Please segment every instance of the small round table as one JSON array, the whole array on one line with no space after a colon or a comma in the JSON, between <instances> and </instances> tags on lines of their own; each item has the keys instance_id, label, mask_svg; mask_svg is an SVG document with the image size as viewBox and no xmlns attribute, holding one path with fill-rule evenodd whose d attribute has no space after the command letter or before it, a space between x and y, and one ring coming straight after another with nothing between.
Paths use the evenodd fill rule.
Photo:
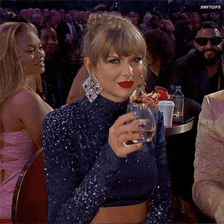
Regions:
<instances>
[{"instance_id":1,"label":"small round table","mask_svg":"<svg viewBox=\"0 0 224 224\"><path fill-rule=\"evenodd\" d=\"M193 126L194 121L194 117L191 117L191 118L187 120L182 123L173 123L171 127L167 127L166 130L166 134L167 136L179 134L184 133L191 130Z\"/></svg>"},{"instance_id":2,"label":"small round table","mask_svg":"<svg viewBox=\"0 0 224 224\"><path fill-rule=\"evenodd\" d=\"M184 198L188 199L192 197L191 194L191 190L193 183L193 164L195 149L195 127L196 117L185 118L183 123L173 123L172 127L166 128L167 154L168 162L172 181L173 193L175 195L179 195Z\"/></svg>"}]
</instances>

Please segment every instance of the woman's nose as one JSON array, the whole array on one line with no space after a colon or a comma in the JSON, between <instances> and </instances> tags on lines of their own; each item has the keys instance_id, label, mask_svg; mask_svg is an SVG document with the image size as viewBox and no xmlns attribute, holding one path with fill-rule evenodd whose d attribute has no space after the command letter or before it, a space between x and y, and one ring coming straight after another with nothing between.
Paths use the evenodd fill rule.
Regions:
<instances>
[{"instance_id":1,"label":"woman's nose","mask_svg":"<svg viewBox=\"0 0 224 224\"><path fill-rule=\"evenodd\" d=\"M42 49L38 49L37 53L37 57L45 57L45 51Z\"/></svg>"},{"instance_id":2,"label":"woman's nose","mask_svg":"<svg viewBox=\"0 0 224 224\"><path fill-rule=\"evenodd\" d=\"M129 76L133 76L133 70L132 66L128 63L125 63L124 68L124 75Z\"/></svg>"}]
</instances>

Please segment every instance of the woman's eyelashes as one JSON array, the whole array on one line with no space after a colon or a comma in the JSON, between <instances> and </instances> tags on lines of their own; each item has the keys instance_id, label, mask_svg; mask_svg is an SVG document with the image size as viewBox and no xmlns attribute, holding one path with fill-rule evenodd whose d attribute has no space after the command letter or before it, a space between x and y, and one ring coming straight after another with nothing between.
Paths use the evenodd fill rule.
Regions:
<instances>
[{"instance_id":1,"label":"woman's eyelashes","mask_svg":"<svg viewBox=\"0 0 224 224\"><path fill-rule=\"evenodd\" d=\"M139 62L143 59L141 57L137 57L132 60L135 62Z\"/></svg>"},{"instance_id":2,"label":"woman's eyelashes","mask_svg":"<svg viewBox=\"0 0 224 224\"><path fill-rule=\"evenodd\" d=\"M107 60L110 62L108 63L115 64L119 64L121 61L121 59L117 58L115 59L111 59ZM136 57L132 59L131 58L130 62L134 62L138 63L138 62L142 61L142 57Z\"/></svg>"},{"instance_id":3,"label":"woman's eyelashes","mask_svg":"<svg viewBox=\"0 0 224 224\"><path fill-rule=\"evenodd\" d=\"M108 63L115 64L119 64L120 63L120 59L112 59L108 61L110 62Z\"/></svg>"},{"instance_id":4,"label":"woman's eyelashes","mask_svg":"<svg viewBox=\"0 0 224 224\"><path fill-rule=\"evenodd\" d=\"M35 50L35 48L30 48L28 49L27 50L28 53L33 53Z\"/></svg>"},{"instance_id":5,"label":"woman's eyelashes","mask_svg":"<svg viewBox=\"0 0 224 224\"><path fill-rule=\"evenodd\" d=\"M36 51L34 50L43 51L43 46L42 45L37 48L33 47L27 50L28 53L32 53Z\"/></svg>"}]
</instances>

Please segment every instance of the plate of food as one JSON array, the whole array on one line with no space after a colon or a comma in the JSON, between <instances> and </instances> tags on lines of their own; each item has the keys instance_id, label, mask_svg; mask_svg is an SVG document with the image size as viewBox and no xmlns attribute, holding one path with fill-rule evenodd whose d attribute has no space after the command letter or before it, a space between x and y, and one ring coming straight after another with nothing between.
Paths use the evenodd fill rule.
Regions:
<instances>
[{"instance_id":1,"label":"plate of food","mask_svg":"<svg viewBox=\"0 0 224 224\"><path fill-rule=\"evenodd\" d=\"M158 105L160 101L165 100L172 100L172 94L169 94L167 89L164 89L166 88L160 86L156 86L155 89L156 90L149 93L142 91L139 95L139 93L136 89L130 97L130 101L133 102L141 102L149 105L153 107L154 108L158 109Z\"/></svg>"}]
</instances>

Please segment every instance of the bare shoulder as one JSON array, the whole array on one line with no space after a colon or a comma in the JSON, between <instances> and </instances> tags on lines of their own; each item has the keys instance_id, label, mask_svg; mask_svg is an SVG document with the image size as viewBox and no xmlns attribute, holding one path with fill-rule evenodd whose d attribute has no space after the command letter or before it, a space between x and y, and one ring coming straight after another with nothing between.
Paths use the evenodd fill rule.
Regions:
<instances>
[{"instance_id":1,"label":"bare shoulder","mask_svg":"<svg viewBox=\"0 0 224 224\"><path fill-rule=\"evenodd\" d=\"M89 74L85 66L82 66L78 72L75 78L74 79L74 83L77 83L79 85L83 83L89 76Z\"/></svg>"},{"instance_id":2,"label":"bare shoulder","mask_svg":"<svg viewBox=\"0 0 224 224\"><path fill-rule=\"evenodd\" d=\"M23 89L22 90L16 93L12 98L12 103L16 106L27 106L27 104L31 105L33 104L35 105L37 103L41 103L41 98L34 92L29 90Z\"/></svg>"},{"instance_id":3,"label":"bare shoulder","mask_svg":"<svg viewBox=\"0 0 224 224\"><path fill-rule=\"evenodd\" d=\"M46 104L42 98L36 93L27 89L23 88L22 90L18 92L12 97L12 101L14 108L15 108L20 111L25 110L44 110L49 111L49 112L53 110L50 106Z\"/></svg>"}]
</instances>

